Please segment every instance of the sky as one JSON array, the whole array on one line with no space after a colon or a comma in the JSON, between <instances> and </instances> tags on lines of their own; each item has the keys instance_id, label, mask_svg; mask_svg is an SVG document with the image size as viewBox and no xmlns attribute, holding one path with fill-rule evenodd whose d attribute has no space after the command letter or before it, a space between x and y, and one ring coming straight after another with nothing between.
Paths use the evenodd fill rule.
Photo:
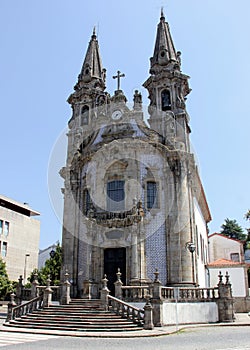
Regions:
<instances>
[{"instance_id":1,"label":"sky","mask_svg":"<svg viewBox=\"0 0 250 350\"><path fill-rule=\"evenodd\" d=\"M245 229L248 225L243 216L250 207L249 184L250 165L249 158L249 133L250 129L249 94L250 71L249 66L250 47L249 0L230 1L226 0L158 0L116 1L112 0L87 2L82 0L0 0L0 104L1 126L0 149L1 169L0 193L17 201L29 203L30 207L40 212L41 229L40 248L44 248L61 239L62 225L62 195L60 189L63 185L58 172L65 162L67 123L71 116L71 109L67 101L77 80L94 26L97 30L103 65L107 70L107 91L113 94L117 84L111 77L119 70L127 75L122 81L122 89L131 103L135 88L142 92L144 105L148 103L147 94L142 85L149 75L149 59L152 55L161 6L169 23L176 50L182 51L182 72L190 76L191 93L188 97L187 106L192 131L191 141L199 162L200 173L213 220L209 225L210 232L219 232L225 218L235 219Z\"/></svg>"}]
</instances>

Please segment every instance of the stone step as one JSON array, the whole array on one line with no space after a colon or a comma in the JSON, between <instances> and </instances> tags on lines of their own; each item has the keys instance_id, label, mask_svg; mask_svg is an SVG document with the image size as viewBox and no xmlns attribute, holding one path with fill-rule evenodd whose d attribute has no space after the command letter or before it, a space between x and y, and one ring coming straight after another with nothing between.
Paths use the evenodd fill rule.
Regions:
<instances>
[{"instance_id":1,"label":"stone step","mask_svg":"<svg viewBox=\"0 0 250 350\"><path fill-rule=\"evenodd\" d=\"M72 314L68 315L63 314L61 315L37 313L33 313L31 314L27 314L26 317L33 318L37 318L46 320L50 318L61 320L62 319L68 320L70 321L71 319L78 320L101 320L110 320L108 319L115 320L120 319L121 317L115 314L98 315L80 315L72 316ZM25 317L26 316L21 316L21 318Z\"/></svg>"},{"instance_id":2,"label":"stone step","mask_svg":"<svg viewBox=\"0 0 250 350\"><path fill-rule=\"evenodd\" d=\"M49 328L53 326L57 326L59 325L68 328L111 328L109 327L114 328L114 327L119 328L132 328L136 327L137 329L137 325L128 321L126 323L126 320L118 322L114 322L110 321L105 323L106 322L100 322L96 321L92 322L75 322L59 321L61 322L50 320L46 320L48 321L40 320L18 319L14 321L9 322L11 323L9 324L17 324L15 323L21 324L25 327L28 325L37 325L46 326L46 328Z\"/></svg>"},{"instance_id":3,"label":"stone step","mask_svg":"<svg viewBox=\"0 0 250 350\"><path fill-rule=\"evenodd\" d=\"M58 316L67 314L73 316L84 316L89 317L93 316L100 317L107 317L107 315L116 315L113 313L109 313L108 311L104 312L94 312L93 310L88 312L84 311L74 312L72 311L70 312L66 310L50 311L45 310L47 311L40 310L42 311L34 311L33 314L45 315L49 315L53 314L54 315L58 315Z\"/></svg>"},{"instance_id":4,"label":"stone step","mask_svg":"<svg viewBox=\"0 0 250 350\"><path fill-rule=\"evenodd\" d=\"M135 331L142 330L143 328L136 325L134 326L136 327L126 327L120 328L115 326L113 327L107 327L103 328L93 327L94 328L88 327L67 327L59 325L53 325L47 326L35 324L30 324L24 325L21 323L12 321L11 323L7 324L5 324L5 326L18 328L33 329L40 329L42 330L47 329L52 330L69 331L90 332L112 332L131 331Z\"/></svg>"},{"instance_id":5,"label":"stone step","mask_svg":"<svg viewBox=\"0 0 250 350\"><path fill-rule=\"evenodd\" d=\"M80 300L72 300L70 305L53 305L53 306L38 310L10 321L11 322L5 324L5 326L19 328L60 330L71 331L99 331L103 332L116 331L125 331L138 330L142 329L142 326L134 323L130 320L122 317L110 311L105 311L100 300L88 300L82 299Z\"/></svg>"},{"instance_id":6,"label":"stone step","mask_svg":"<svg viewBox=\"0 0 250 350\"><path fill-rule=\"evenodd\" d=\"M90 303L95 303L101 305L102 305L102 301L99 299L77 299L73 298L75 299L71 299L70 304L77 304L81 303L79 304Z\"/></svg>"},{"instance_id":7,"label":"stone step","mask_svg":"<svg viewBox=\"0 0 250 350\"><path fill-rule=\"evenodd\" d=\"M113 316L104 317L100 318L94 317L91 318L87 317L80 317L60 316L60 317L53 315L48 316L28 314L20 317L19 320L26 320L28 319L34 321L41 321L45 322L48 321L65 322L69 323L74 322L88 322L95 323L93 322L104 323L109 323L111 322L116 323L123 322L124 324L125 320L127 322L127 318L122 318L119 316L111 317ZM129 323L131 321L129 320L128 320Z\"/></svg>"}]
</instances>

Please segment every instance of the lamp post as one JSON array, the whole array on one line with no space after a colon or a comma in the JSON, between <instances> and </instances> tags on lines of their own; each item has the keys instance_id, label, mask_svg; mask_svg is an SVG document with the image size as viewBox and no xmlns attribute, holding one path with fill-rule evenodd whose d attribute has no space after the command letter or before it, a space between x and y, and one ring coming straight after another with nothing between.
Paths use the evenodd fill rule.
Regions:
<instances>
[{"instance_id":1,"label":"lamp post","mask_svg":"<svg viewBox=\"0 0 250 350\"><path fill-rule=\"evenodd\" d=\"M25 258L24 271L24 286L26 283L26 276L27 262L27 258L31 255L29 254L25 254Z\"/></svg>"},{"instance_id":2,"label":"lamp post","mask_svg":"<svg viewBox=\"0 0 250 350\"><path fill-rule=\"evenodd\" d=\"M187 242L186 245L186 250L187 248L192 255L192 277L193 283L195 286L195 279L194 264L194 257L193 255L196 249L196 245L192 242Z\"/></svg>"},{"instance_id":3,"label":"lamp post","mask_svg":"<svg viewBox=\"0 0 250 350\"><path fill-rule=\"evenodd\" d=\"M51 256L49 257L53 259L55 255L55 253L56 253L54 249L52 247L52 249L49 254Z\"/></svg>"}]
</instances>

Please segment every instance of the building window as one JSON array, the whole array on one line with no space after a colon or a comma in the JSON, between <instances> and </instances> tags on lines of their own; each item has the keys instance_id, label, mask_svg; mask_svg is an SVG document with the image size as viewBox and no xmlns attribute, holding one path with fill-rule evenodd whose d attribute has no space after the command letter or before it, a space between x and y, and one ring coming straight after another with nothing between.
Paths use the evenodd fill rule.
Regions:
<instances>
[{"instance_id":1,"label":"building window","mask_svg":"<svg viewBox=\"0 0 250 350\"><path fill-rule=\"evenodd\" d=\"M81 110L81 125L88 125L89 121L89 107L87 106L83 106Z\"/></svg>"},{"instance_id":2,"label":"building window","mask_svg":"<svg viewBox=\"0 0 250 350\"><path fill-rule=\"evenodd\" d=\"M196 243L197 251L196 249L197 253L197 256L199 256L199 241L198 228L196 224L195 228L196 236Z\"/></svg>"},{"instance_id":3,"label":"building window","mask_svg":"<svg viewBox=\"0 0 250 350\"><path fill-rule=\"evenodd\" d=\"M6 257L7 253L7 242L2 242L1 249L1 255L2 257Z\"/></svg>"},{"instance_id":4,"label":"building window","mask_svg":"<svg viewBox=\"0 0 250 350\"><path fill-rule=\"evenodd\" d=\"M171 110L171 102L170 91L165 89L165 90L162 91L161 95L162 111L163 111Z\"/></svg>"},{"instance_id":5,"label":"building window","mask_svg":"<svg viewBox=\"0 0 250 350\"><path fill-rule=\"evenodd\" d=\"M231 253L230 255L230 259L235 262L240 262L240 258L239 253Z\"/></svg>"},{"instance_id":6,"label":"building window","mask_svg":"<svg viewBox=\"0 0 250 350\"><path fill-rule=\"evenodd\" d=\"M3 232L3 220L0 220L0 236Z\"/></svg>"},{"instance_id":7,"label":"building window","mask_svg":"<svg viewBox=\"0 0 250 350\"><path fill-rule=\"evenodd\" d=\"M125 206L125 193L124 188L125 182L121 180L115 180L117 181L112 181L107 183L107 209L110 211L119 211L124 210Z\"/></svg>"},{"instance_id":8,"label":"building window","mask_svg":"<svg viewBox=\"0 0 250 350\"><path fill-rule=\"evenodd\" d=\"M204 241L201 234L200 235L200 250L202 264L204 261Z\"/></svg>"},{"instance_id":9,"label":"building window","mask_svg":"<svg viewBox=\"0 0 250 350\"><path fill-rule=\"evenodd\" d=\"M158 184L156 182L150 181L148 182L147 183L147 207L148 209L155 208L159 208Z\"/></svg>"},{"instance_id":10,"label":"building window","mask_svg":"<svg viewBox=\"0 0 250 350\"><path fill-rule=\"evenodd\" d=\"M6 238L9 234L9 222L5 221L4 224L4 228L3 233L4 231L4 235Z\"/></svg>"}]
</instances>

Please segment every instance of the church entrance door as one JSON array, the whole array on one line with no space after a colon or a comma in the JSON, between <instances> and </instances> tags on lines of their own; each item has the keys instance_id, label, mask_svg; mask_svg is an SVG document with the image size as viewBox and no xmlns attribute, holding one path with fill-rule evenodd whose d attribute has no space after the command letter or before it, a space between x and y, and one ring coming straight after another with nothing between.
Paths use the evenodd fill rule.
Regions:
<instances>
[{"instance_id":1,"label":"church entrance door","mask_svg":"<svg viewBox=\"0 0 250 350\"><path fill-rule=\"evenodd\" d=\"M119 267L122 275L121 274L121 279L124 285L126 284L126 248L108 248L104 250L104 272L107 276L108 282L108 289L110 290L110 294L114 296L115 294L115 289L114 282L116 282L117 278L116 274L118 270Z\"/></svg>"}]
</instances>

